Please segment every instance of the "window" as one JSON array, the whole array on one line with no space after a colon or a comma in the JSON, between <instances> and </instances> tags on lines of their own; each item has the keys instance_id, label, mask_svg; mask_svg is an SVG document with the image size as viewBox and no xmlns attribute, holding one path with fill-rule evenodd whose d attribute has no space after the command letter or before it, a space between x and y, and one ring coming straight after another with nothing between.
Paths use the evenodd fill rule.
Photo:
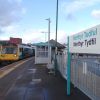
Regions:
<instances>
[{"instance_id":1,"label":"window","mask_svg":"<svg viewBox=\"0 0 100 100\"><path fill-rule=\"evenodd\" d=\"M7 47L3 47L1 53L4 54L16 54L17 52L17 47L13 47L9 46Z\"/></svg>"}]
</instances>

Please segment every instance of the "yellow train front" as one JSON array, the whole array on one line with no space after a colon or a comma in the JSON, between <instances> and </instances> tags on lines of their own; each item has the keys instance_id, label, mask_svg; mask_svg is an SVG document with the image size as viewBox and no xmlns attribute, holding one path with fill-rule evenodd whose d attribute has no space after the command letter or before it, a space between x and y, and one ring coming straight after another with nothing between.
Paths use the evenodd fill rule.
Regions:
<instances>
[{"instance_id":1,"label":"yellow train front","mask_svg":"<svg viewBox=\"0 0 100 100\"><path fill-rule=\"evenodd\" d=\"M6 61L4 62L9 61L17 61L19 58L19 53L17 45L7 45L5 46L1 46L0 60L1 62Z\"/></svg>"}]
</instances>

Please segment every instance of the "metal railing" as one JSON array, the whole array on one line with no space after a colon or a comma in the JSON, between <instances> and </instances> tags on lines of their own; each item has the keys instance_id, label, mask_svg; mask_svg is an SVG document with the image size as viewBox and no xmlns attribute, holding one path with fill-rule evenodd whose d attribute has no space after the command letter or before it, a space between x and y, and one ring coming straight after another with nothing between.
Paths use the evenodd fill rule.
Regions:
<instances>
[{"instance_id":1,"label":"metal railing","mask_svg":"<svg viewBox=\"0 0 100 100\"><path fill-rule=\"evenodd\" d=\"M66 79L67 79L67 55L63 53L59 52L58 51L57 59L57 63L58 69L63 77Z\"/></svg>"},{"instance_id":2,"label":"metal railing","mask_svg":"<svg viewBox=\"0 0 100 100\"><path fill-rule=\"evenodd\" d=\"M78 88L91 98L91 99L96 100L100 100L100 65L99 61L98 63L93 60L95 59L82 59L76 58L78 59L72 59L71 64L71 81L74 85L74 86Z\"/></svg>"},{"instance_id":3,"label":"metal railing","mask_svg":"<svg viewBox=\"0 0 100 100\"><path fill-rule=\"evenodd\" d=\"M86 57L72 57L71 62L71 81L74 85L74 86L78 88L83 92L89 97L93 100L100 100L100 57L92 57L92 56L88 58ZM63 77L66 79L67 79L67 54L62 53L58 53L57 57L57 61L58 69Z\"/></svg>"}]
</instances>

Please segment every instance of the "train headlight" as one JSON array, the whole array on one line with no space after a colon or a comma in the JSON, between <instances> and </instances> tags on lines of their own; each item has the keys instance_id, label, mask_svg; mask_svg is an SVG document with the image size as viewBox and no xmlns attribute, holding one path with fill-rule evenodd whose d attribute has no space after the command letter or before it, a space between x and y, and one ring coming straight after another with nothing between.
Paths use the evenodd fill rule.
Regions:
<instances>
[{"instance_id":1,"label":"train headlight","mask_svg":"<svg viewBox=\"0 0 100 100\"><path fill-rule=\"evenodd\" d=\"M17 55L14 55L15 58Z\"/></svg>"}]
</instances>

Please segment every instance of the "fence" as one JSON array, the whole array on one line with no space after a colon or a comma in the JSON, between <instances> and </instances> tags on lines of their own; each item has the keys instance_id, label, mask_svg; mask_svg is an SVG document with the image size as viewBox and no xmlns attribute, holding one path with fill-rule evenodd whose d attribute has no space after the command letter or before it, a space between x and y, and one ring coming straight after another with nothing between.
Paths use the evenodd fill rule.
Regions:
<instances>
[{"instance_id":1,"label":"fence","mask_svg":"<svg viewBox=\"0 0 100 100\"><path fill-rule=\"evenodd\" d=\"M81 59L77 58L79 59L72 59L71 64L71 81L74 85L74 86L78 88L91 98L91 99L96 100L100 100L100 63L98 63L94 62L94 59L85 59L79 58Z\"/></svg>"},{"instance_id":2,"label":"fence","mask_svg":"<svg viewBox=\"0 0 100 100\"><path fill-rule=\"evenodd\" d=\"M100 58L96 58L91 56L88 58L83 58L85 57L81 58L83 57L79 58L75 57L71 59L71 81L74 85L74 86L78 88L83 92L89 97L93 100L100 100L100 65L99 60ZM66 79L67 79L67 54L65 53L66 54L62 53L63 54L59 53L58 52L57 59L58 69L63 77ZM96 62L97 61L99 62Z\"/></svg>"},{"instance_id":3,"label":"fence","mask_svg":"<svg viewBox=\"0 0 100 100\"><path fill-rule=\"evenodd\" d=\"M58 69L63 77L66 79L67 79L67 53L65 52L61 53L63 52L58 52L57 59L57 63Z\"/></svg>"}]
</instances>

